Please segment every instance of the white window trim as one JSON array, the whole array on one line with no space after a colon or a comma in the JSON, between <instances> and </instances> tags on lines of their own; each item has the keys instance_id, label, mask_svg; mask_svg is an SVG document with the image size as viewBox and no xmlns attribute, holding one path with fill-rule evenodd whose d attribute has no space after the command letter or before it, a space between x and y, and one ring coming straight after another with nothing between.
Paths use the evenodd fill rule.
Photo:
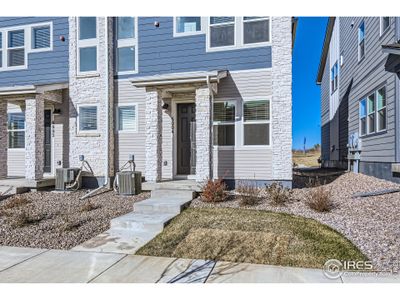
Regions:
<instances>
[{"instance_id":1,"label":"white window trim","mask_svg":"<svg viewBox=\"0 0 400 300\"><path fill-rule=\"evenodd\" d=\"M272 97L270 96L268 97L259 97L249 98L243 99L242 104L241 136L241 147L250 149L259 148L265 149L266 148L271 148L272 146L272 121L271 123L272 115ZM268 145L245 145L244 142L244 125L247 124L269 124L269 138ZM245 102L256 101L258 100L264 100L269 101L270 116L270 120L258 121L244 121L244 106Z\"/></svg>"},{"instance_id":2,"label":"white window trim","mask_svg":"<svg viewBox=\"0 0 400 300\"><path fill-rule=\"evenodd\" d=\"M386 86L383 86L375 90L376 111L375 109L376 117L376 133L379 133L387 131L387 92ZM386 128L379 130L379 121L378 119L379 115L379 111L386 109L385 116L385 122ZM385 90L385 106L384 106L378 110L378 98L379 90L380 90L383 89Z\"/></svg>"},{"instance_id":3,"label":"white window trim","mask_svg":"<svg viewBox=\"0 0 400 300\"><path fill-rule=\"evenodd\" d=\"M205 34L206 20L204 17L200 17L200 31L184 32L177 32L177 25L176 18L182 16L174 16L173 19L173 37L180 37L196 35L200 35Z\"/></svg>"},{"instance_id":4,"label":"white window trim","mask_svg":"<svg viewBox=\"0 0 400 300\"><path fill-rule=\"evenodd\" d=\"M139 125L138 119L139 113L138 115L139 104L134 102L130 102L128 103L119 103L117 107L116 118L116 132L119 133L137 133L139 128L138 129ZM131 107L131 106L135 107L135 124L136 122L135 130L121 130L119 127L119 108L122 107Z\"/></svg>"},{"instance_id":5,"label":"white window trim","mask_svg":"<svg viewBox=\"0 0 400 300\"><path fill-rule=\"evenodd\" d=\"M385 17L379 17L380 29L380 36L382 36L388 31L391 26L390 21L391 23L391 18L389 17L388 16L389 20L389 25L384 31L383 28L383 18Z\"/></svg>"},{"instance_id":6,"label":"white window trim","mask_svg":"<svg viewBox=\"0 0 400 300\"><path fill-rule=\"evenodd\" d=\"M367 119L368 115L368 111L367 104L368 106L368 101L367 97L360 99L358 103L359 105L359 111L358 115L359 121L359 136L362 137L367 135L368 128ZM364 117L361 117L360 111L361 107L361 102L364 101L365 99L365 105L366 113ZM364 119L365 119L366 128L365 133L366 134L362 134L361 124L361 120Z\"/></svg>"},{"instance_id":7,"label":"white window trim","mask_svg":"<svg viewBox=\"0 0 400 300\"><path fill-rule=\"evenodd\" d=\"M47 22L45 23L36 24L32 26L31 26L30 30L29 43L30 53L44 52L53 50L53 23L51 22ZM46 27L49 26L50 28L50 47L44 48L34 49L32 44L33 40L33 30L36 28Z\"/></svg>"},{"instance_id":8,"label":"white window trim","mask_svg":"<svg viewBox=\"0 0 400 300\"><path fill-rule=\"evenodd\" d=\"M338 90L339 72L339 68L338 61L336 61L333 65L331 69L330 83L331 95L332 95ZM333 72L336 65L336 76L333 75ZM336 77L336 81L335 83L335 79ZM332 85L333 83L333 87Z\"/></svg>"},{"instance_id":9,"label":"white window trim","mask_svg":"<svg viewBox=\"0 0 400 300\"><path fill-rule=\"evenodd\" d=\"M238 119L238 104L240 103L237 99L233 98L218 98L217 100L216 98L212 104L214 107L214 103L225 102L231 102L235 104L235 116L234 121L215 121L213 120L214 114L213 116L214 112L212 109L212 126L217 125L234 125L235 127L234 133L235 139L235 144L233 145L214 145L212 142L213 148L214 149L233 149L238 146L238 129L237 129L239 124ZM212 137L212 141L214 141L214 137Z\"/></svg>"},{"instance_id":10,"label":"white window trim","mask_svg":"<svg viewBox=\"0 0 400 300\"><path fill-rule=\"evenodd\" d=\"M366 97L367 101L367 127L366 134L369 135L376 133L376 125L377 121L376 116L376 91L375 91L371 93ZM369 97L372 96L373 94L374 100L374 108L373 112L369 113ZM374 116L374 131L370 132L369 129L370 121L369 116L372 115Z\"/></svg>"},{"instance_id":11,"label":"white window trim","mask_svg":"<svg viewBox=\"0 0 400 300\"><path fill-rule=\"evenodd\" d=\"M76 125L76 129L77 135L99 135L100 133L100 111L100 107L99 103L86 103L84 104L77 104L77 112ZM97 125L97 130L80 130L80 108L84 108L82 107L97 107L97 121L96 119Z\"/></svg>"},{"instance_id":12,"label":"white window trim","mask_svg":"<svg viewBox=\"0 0 400 300\"><path fill-rule=\"evenodd\" d=\"M118 48L127 47L131 46L135 47L135 70L123 71L117 71L117 74L120 75L133 74L137 74L139 69L139 65L138 67L139 62L138 55L139 57L138 44L139 46L138 37L138 18L139 17L135 16L135 36L134 38L120 39L117 38L118 37L116 34L116 47L117 47L116 52L116 57L118 60ZM119 17L116 17L116 25L117 27L117 18ZM116 70L118 67L118 65L116 65ZM116 33L118 29L116 27L116 31Z\"/></svg>"},{"instance_id":13,"label":"white window trim","mask_svg":"<svg viewBox=\"0 0 400 300\"><path fill-rule=\"evenodd\" d=\"M272 18L270 17L261 17L256 19L250 20L244 20L244 18L243 16L239 18L241 18L241 22L239 23L241 27L242 35L241 33L242 41L242 47L247 48L255 47L266 46L271 45L271 40L272 36L271 31L271 22ZM269 20L269 40L265 42L261 42L255 43L245 44L244 41L244 23L249 23L258 21L262 21L264 20Z\"/></svg>"},{"instance_id":14,"label":"white window trim","mask_svg":"<svg viewBox=\"0 0 400 300\"><path fill-rule=\"evenodd\" d=\"M2 47L1 49L2 53L2 57L0 57L2 60L2 67L0 67L0 72L5 71L12 71L17 70L28 69L28 62L29 54L32 53L44 52L53 50L53 22L43 22L41 23L36 23L17 26L0 28L0 32L2 33ZM8 67L8 32L16 30L24 30L24 48L25 52L24 65L11 67ZM36 49L32 49L32 28L37 27L47 26L50 25L50 42L51 48Z\"/></svg>"},{"instance_id":15,"label":"white window trim","mask_svg":"<svg viewBox=\"0 0 400 300\"><path fill-rule=\"evenodd\" d=\"M366 30L365 21L363 20L358 27L357 34L358 34L357 39L357 44L358 58L358 62L362 61L365 57L366 53ZM364 42L364 53L362 57L360 55L360 46L362 41ZM364 28L364 35L363 39L364 40L360 40L360 30L362 24Z\"/></svg>"},{"instance_id":16,"label":"white window trim","mask_svg":"<svg viewBox=\"0 0 400 300\"><path fill-rule=\"evenodd\" d=\"M9 148L9 143L8 145L9 139L9 132L24 132L25 138L26 138L26 119L25 110L20 109L16 108L11 108L13 109L7 109L7 142L7 150L10 151L25 151L26 148L26 139L24 144L25 147L23 148ZM8 114L10 114L11 113L24 113L25 117L25 124L24 129L16 129L12 130L8 129Z\"/></svg>"},{"instance_id":17,"label":"white window trim","mask_svg":"<svg viewBox=\"0 0 400 300\"><path fill-rule=\"evenodd\" d=\"M84 76L91 76L89 75L98 76L99 74L99 23L99 19L100 18L96 17L96 38L87 39L81 40L79 39L80 27L79 17L76 17L77 30L76 31L76 42L77 40L76 53L77 62L76 69L76 73L77 77ZM81 72L80 69L80 48L88 48L91 47L96 47L96 70L89 71L85 71Z\"/></svg>"},{"instance_id":18,"label":"white window trim","mask_svg":"<svg viewBox=\"0 0 400 300\"><path fill-rule=\"evenodd\" d=\"M269 18L269 41L265 42L256 43L248 44L244 44L243 23L243 17L235 17L235 34L234 45L217 47L210 47L210 37L211 39L210 31L210 27L213 25L210 25L210 17L205 18L206 34L206 52L212 52L232 50L248 48L252 48L268 46L272 46L272 16L263 18L257 19L258 20L263 20Z\"/></svg>"}]
</instances>

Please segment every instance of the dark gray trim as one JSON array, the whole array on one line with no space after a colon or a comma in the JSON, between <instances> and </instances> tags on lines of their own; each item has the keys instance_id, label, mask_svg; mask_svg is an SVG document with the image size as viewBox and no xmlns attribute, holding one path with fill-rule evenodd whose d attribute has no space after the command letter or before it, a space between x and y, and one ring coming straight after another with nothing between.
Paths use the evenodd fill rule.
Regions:
<instances>
[{"instance_id":1,"label":"dark gray trim","mask_svg":"<svg viewBox=\"0 0 400 300\"><path fill-rule=\"evenodd\" d=\"M236 186L241 183L250 184L260 188L264 188L266 185L270 185L275 182L275 183L279 183L284 187L288 188L292 188L292 180L264 180L244 179L224 179L224 181L230 190L231 189L235 189Z\"/></svg>"},{"instance_id":2,"label":"dark gray trim","mask_svg":"<svg viewBox=\"0 0 400 300\"><path fill-rule=\"evenodd\" d=\"M392 163L388 162L369 162L361 161L360 164L360 173L382 179L398 183L400 183L400 174L394 173L392 171Z\"/></svg>"},{"instance_id":3,"label":"dark gray trim","mask_svg":"<svg viewBox=\"0 0 400 300\"><path fill-rule=\"evenodd\" d=\"M321 84L326 62L327 56L329 51L329 47L332 34L335 22L335 17L329 17L329 20L328 20L326 32L324 40L320 62L318 70L316 82L318 85Z\"/></svg>"}]
</instances>

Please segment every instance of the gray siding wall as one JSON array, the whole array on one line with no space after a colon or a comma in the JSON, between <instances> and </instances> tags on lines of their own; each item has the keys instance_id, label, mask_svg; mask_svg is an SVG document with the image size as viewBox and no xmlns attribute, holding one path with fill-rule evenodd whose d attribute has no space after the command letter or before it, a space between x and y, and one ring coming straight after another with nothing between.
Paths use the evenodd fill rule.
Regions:
<instances>
[{"instance_id":1,"label":"gray siding wall","mask_svg":"<svg viewBox=\"0 0 400 300\"><path fill-rule=\"evenodd\" d=\"M385 71L385 63L388 55L381 52L381 45L386 44L393 43L395 39L395 19L391 17L391 27L384 35L380 37L379 17L343 17L340 22L341 26L341 33L340 40L341 48L344 58L344 64L341 68L340 73L340 97L341 99L348 94L349 134L359 131L359 108L358 104L359 100L366 96L377 88L385 85L387 94L387 131L382 133L362 138L362 161L375 162L390 162L395 161L395 74ZM358 28L363 19L365 23L365 57L362 61L358 62L358 51L357 44ZM350 26L353 21L355 26Z\"/></svg>"},{"instance_id":2,"label":"gray siding wall","mask_svg":"<svg viewBox=\"0 0 400 300\"><path fill-rule=\"evenodd\" d=\"M47 84L64 82L68 82L68 17L2 17L0 20L0 28L1 28L40 23L45 22L53 22L53 50L44 52L30 53L28 55L28 68L22 70L0 71L0 87L5 87L23 85L32 85ZM60 39L60 36L64 36L66 41L62 42Z\"/></svg>"},{"instance_id":3,"label":"gray siding wall","mask_svg":"<svg viewBox=\"0 0 400 300\"><path fill-rule=\"evenodd\" d=\"M321 155L323 160L330 160L330 130L329 115L330 83L329 60L327 59L325 64L324 71L321 83L321 142ZM329 52L327 56L329 59Z\"/></svg>"}]
</instances>

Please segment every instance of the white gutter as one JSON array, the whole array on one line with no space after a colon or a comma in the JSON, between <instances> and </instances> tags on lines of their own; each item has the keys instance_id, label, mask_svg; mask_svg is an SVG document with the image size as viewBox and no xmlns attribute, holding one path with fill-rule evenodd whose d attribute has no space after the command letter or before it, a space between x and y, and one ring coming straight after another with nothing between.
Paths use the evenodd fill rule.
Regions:
<instances>
[{"instance_id":1,"label":"white gutter","mask_svg":"<svg viewBox=\"0 0 400 300\"><path fill-rule=\"evenodd\" d=\"M109 43L108 20L108 19L109 18L105 17L105 56L106 64L105 68L106 80L105 88L106 98L106 108L105 112L106 116L106 122L105 143L106 149L105 166L104 164L105 172L105 177L104 186L108 185L109 159L109 75L109 59L108 55Z\"/></svg>"}]
</instances>

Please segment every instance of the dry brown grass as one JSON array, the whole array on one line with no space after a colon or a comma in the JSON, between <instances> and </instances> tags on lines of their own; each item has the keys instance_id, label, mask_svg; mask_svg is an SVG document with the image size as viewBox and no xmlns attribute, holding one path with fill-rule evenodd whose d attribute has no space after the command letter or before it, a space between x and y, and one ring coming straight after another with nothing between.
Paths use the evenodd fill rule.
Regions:
<instances>
[{"instance_id":1,"label":"dry brown grass","mask_svg":"<svg viewBox=\"0 0 400 300\"><path fill-rule=\"evenodd\" d=\"M218 179L212 180L213 179L208 179L206 183L202 186L202 192L201 197L202 201L207 202L221 202L227 200L228 194L227 196L226 190L227 192L227 187L225 183L224 183L222 179Z\"/></svg>"},{"instance_id":2,"label":"dry brown grass","mask_svg":"<svg viewBox=\"0 0 400 300\"><path fill-rule=\"evenodd\" d=\"M333 205L333 203L331 197L331 191L328 187L318 186L310 190L309 195L309 196L306 202L309 207L314 210L320 212L328 212L332 209Z\"/></svg>"},{"instance_id":3,"label":"dry brown grass","mask_svg":"<svg viewBox=\"0 0 400 300\"><path fill-rule=\"evenodd\" d=\"M306 152L306 154L302 153L304 152L294 151L292 153L292 160L294 165L297 166L302 165L308 167L317 167L319 166L318 159L321 155L320 151L311 150Z\"/></svg>"},{"instance_id":4,"label":"dry brown grass","mask_svg":"<svg viewBox=\"0 0 400 300\"><path fill-rule=\"evenodd\" d=\"M162 233L139 250L136 254L142 255L176 257L265 264L272 264L303 267L318 268L322 267L326 260L333 258L341 260L365 260L366 258L351 242L332 229L314 220L304 218L286 214L261 211L225 208L191 208L186 210L174 219L165 229Z\"/></svg>"},{"instance_id":5,"label":"dry brown grass","mask_svg":"<svg viewBox=\"0 0 400 300\"><path fill-rule=\"evenodd\" d=\"M14 228L18 228L31 225L36 224L45 219L45 215L41 213L34 213L30 210L28 209L24 209L20 211L13 215L13 226Z\"/></svg>"},{"instance_id":6,"label":"dry brown grass","mask_svg":"<svg viewBox=\"0 0 400 300\"><path fill-rule=\"evenodd\" d=\"M100 205L93 203L93 202L89 200L91 199L87 200L80 208L80 211L83 212L87 212L98 209L101 207Z\"/></svg>"},{"instance_id":7,"label":"dry brown grass","mask_svg":"<svg viewBox=\"0 0 400 300\"><path fill-rule=\"evenodd\" d=\"M243 182L240 182L236 188L237 193L235 197L239 200L239 205L242 206L253 206L258 204L261 200L259 188L252 184Z\"/></svg>"},{"instance_id":8,"label":"dry brown grass","mask_svg":"<svg viewBox=\"0 0 400 300\"><path fill-rule=\"evenodd\" d=\"M279 183L275 183L275 182L265 188L269 199L273 205L285 205L286 203L290 201L292 193L290 189L284 187Z\"/></svg>"},{"instance_id":9,"label":"dry brown grass","mask_svg":"<svg viewBox=\"0 0 400 300\"><path fill-rule=\"evenodd\" d=\"M11 209L19 207L24 206L30 203L30 202L26 197L25 195L15 195L14 197L8 200L5 200L5 203L0 207L3 209Z\"/></svg>"}]
</instances>

